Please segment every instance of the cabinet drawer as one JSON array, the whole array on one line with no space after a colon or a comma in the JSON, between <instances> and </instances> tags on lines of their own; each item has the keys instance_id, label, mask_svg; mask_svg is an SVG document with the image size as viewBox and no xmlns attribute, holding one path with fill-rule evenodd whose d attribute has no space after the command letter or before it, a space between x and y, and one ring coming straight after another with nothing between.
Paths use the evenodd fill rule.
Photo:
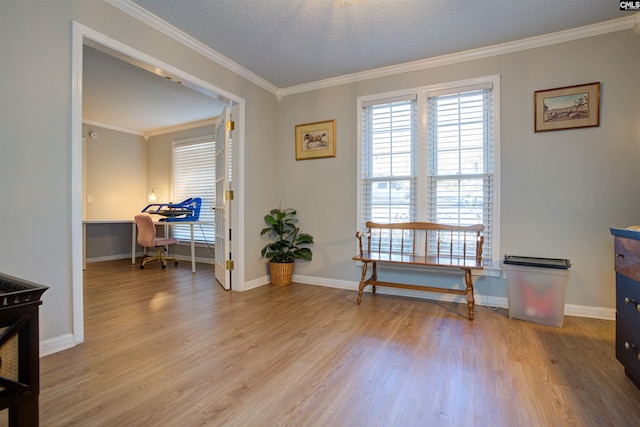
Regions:
<instances>
[{"instance_id":1,"label":"cabinet drawer","mask_svg":"<svg viewBox=\"0 0 640 427\"><path fill-rule=\"evenodd\" d=\"M615 257L615 270L619 273L636 280L640 281L640 241L621 237L615 237L614 243Z\"/></svg>"},{"instance_id":2,"label":"cabinet drawer","mask_svg":"<svg viewBox=\"0 0 640 427\"><path fill-rule=\"evenodd\" d=\"M619 273L616 273L616 311L621 314L635 325L640 325L640 284L634 280Z\"/></svg>"},{"instance_id":3,"label":"cabinet drawer","mask_svg":"<svg viewBox=\"0 0 640 427\"><path fill-rule=\"evenodd\" d=\"M624 366L628 375L632 377L636 382L640 382L640 334L636 323L631 322L622 315L618 313L616 315L616 357Z\"/></svg>"}]
</instances>

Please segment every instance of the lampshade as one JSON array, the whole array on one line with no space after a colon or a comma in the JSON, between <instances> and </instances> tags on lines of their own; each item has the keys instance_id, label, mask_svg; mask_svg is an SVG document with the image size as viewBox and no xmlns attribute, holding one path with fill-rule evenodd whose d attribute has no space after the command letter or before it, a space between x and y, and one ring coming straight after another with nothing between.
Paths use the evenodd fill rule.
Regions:
<instances>
[{"instance_id":1,"label":"lampshade","mask_svg":"<svg viewBox=\"0 0 640 427\"><path fill-rule=\"evenodd\" d=\"M162 197L162 189L160 188L153 188L151 192L149 193L148 197L148 201L152 203L154 203L160 201Z\"/></svg>"}]
</instances>

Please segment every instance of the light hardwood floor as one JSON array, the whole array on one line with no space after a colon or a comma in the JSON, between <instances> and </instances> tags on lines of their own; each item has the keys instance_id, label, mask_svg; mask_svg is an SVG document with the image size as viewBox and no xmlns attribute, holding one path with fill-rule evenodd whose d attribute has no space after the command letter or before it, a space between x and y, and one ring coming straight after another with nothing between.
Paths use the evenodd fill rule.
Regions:
<instances>
[{"instance_id":1,"label":"light hardwood floor","mask_svg":"<svg viewBox=\"0 0 640 427\"><path fill-rule=\"evenodd\" d=\"M556 328L509 319L507 311L477 306L475 322L467 320L467 305L365 294L361 305L356 304L357 292L298 284L283 288L270 285L242 293L226 292L215 284L212 267L201 264L193 275L187 262L164 270L151 265L141 270L125 261L89 264L85 274L85 315L86 341L79 346L41 359L40 417L42 426L559 426L623 426L640 424L640 392L626 377L614 354L615 322L565 316L564 327Z\"/></svg>"}]
</instances>

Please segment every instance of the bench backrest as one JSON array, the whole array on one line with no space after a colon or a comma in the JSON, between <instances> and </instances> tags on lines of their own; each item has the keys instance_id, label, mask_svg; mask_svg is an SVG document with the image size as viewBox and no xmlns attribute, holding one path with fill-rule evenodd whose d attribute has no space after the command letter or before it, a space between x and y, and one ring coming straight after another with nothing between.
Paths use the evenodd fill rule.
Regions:
<instances>
[{"instance_id":1,"label":"bench backrest","mask_svg":"<svg viewBox=\"0 0 640 427\"><path fill-rule=\"evenodd\" d=\"M484 238L482 234L485 227L481 224L466 226L461 226L424 222L410 222L387 224L375 223L370 221L366 223L368 233L359 233L355 236L359 238L360 254L362 258L365 249L368 254L376 253L393 254L415 256L440 257L475 260L477 265L481 265ZM366 243L363 248L363 237L367 237Z\"/></svg>"}]
</instances>

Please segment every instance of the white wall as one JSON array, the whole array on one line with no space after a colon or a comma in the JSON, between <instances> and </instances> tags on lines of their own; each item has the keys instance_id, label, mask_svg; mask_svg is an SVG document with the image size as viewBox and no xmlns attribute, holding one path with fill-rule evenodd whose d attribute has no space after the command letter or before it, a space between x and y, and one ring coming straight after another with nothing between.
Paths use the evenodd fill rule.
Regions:
<instances>
[{"instance_id":1,"label":"white wall","mask_svg":"<svg viewBox=\"0 0 640 427\"><path fill-rule=\"evenodd\" d=\"M133 219L147 203L147 142L143 137L100 127L92 125L83 125L83 135L88 135L90 129L97 133L97 139L86 138L85 147L86 164L85 162L86 185L84 193L92 198L86 200L85 219Z\"/></svg>"},{"instance_id":2,"label":"white wall","mask_svg":"<svg viewBox=\"0 0 640 427\"><path fill-rule=\"evenodd\" d=\"M303 230L315 236L314 261L297 263L296 274L318 279L352 282L359 280L360 271L350 259L354 252L354 235L356 231L356 97L360 96L496 74L501 74L502 159L501 232L500 250L502 254L568 258L572 263L566 301L569 305L613 309L615 305L613 262L613 241L608 228L640 224L640 87L637 83L637 71L640 67L640 35L630 29L575 41L477 60L364 81L285 97L279 109L279 163L278 188L283 207L298 208ZM601 127L540 133L533 132L533 91L596 81L602 82ZM329 119L337 119L337 158L296 161L294 150L294 125ZM507 297L505 280L481 278L475 282L477 294Z\"/></svg>"}]
</instances>

